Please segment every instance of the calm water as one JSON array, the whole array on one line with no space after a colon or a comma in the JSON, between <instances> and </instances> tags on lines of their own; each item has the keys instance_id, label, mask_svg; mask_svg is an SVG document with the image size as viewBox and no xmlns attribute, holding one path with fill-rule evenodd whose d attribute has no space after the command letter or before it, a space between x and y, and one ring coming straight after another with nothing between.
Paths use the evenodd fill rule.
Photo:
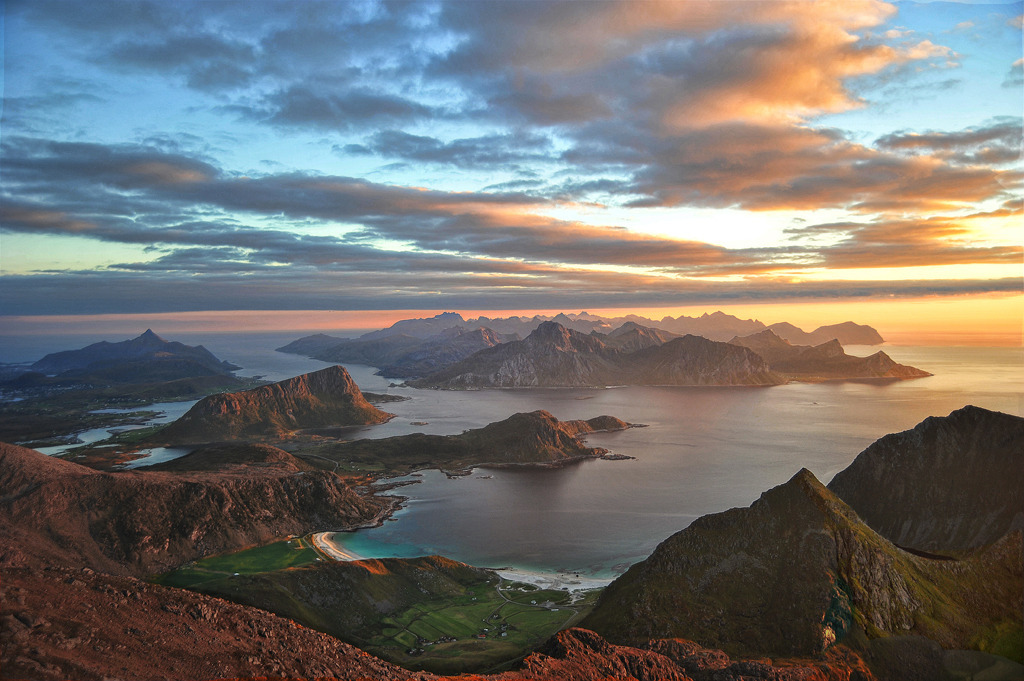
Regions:
<instances>
[{"instance_id":1,"label":"calm water","mask_svg":"<svg viewBox=\"0 0 1024 681\"><path fill-rule=\"evenodd\" d=\"M649 427L591 436L588 442L637 459L629 461L591 461L558 470L476 470L472 476L452 480L435 471L424 471L417 483L396 491L409 498L407 506L381 528L335 535L347 550L367 557L408 556L437 553L474 564L493 567L510 565L533 570L569 569L595 576L609 576L647 555L661 541L702 515L752 503L765 489L786 481L804 466L825 483L870 443L888 433L909 429L928 416L946 414L967 404L1024 416L1024 351L1020 348L885 347L893 359L934 372L934 377L890 383L793 384L768 388L681 388L549 389L455 392L393 388L370 367L348 366L362 389L408 396L410 400L384 405L397 417L384 425L355 429L353 436L377 438L414 432L451 434L499 420L519 411L546 409L562 420L609 414ZM261 374L274 381L325 366L320 362L272 351L296 337L295 333L251 335L208 334L201 338L173 338L191 344L202 343L218 356L243 366L242 375ZM49 351L77 346L66 339L62 345L35 343ZM877 349L850 347L850 354L867 355ZM26 361L42 356L38 353L5 360Z\"/></svg>"},{"instance_id":2,"label":"calm water","mask_svg":"<svg viewBox=\"0 0 1024 681\"><path fill-rule=\"evenodd\" d=\"M646 556L662 540L704 514L750 504L763 490L786 481L804 466L826 483L872 441L886 434L911 428L929 415L944 415L967 404L1024 416L1024 359L1021 348L928 348L894 347L885 350L896 359L934 372L934 377L889 383L794 384L769 388L623 388L600 390L561 389L463 392L422 391L397 388L390 392L411 396L410 401L386 405L398 417L388 424L363 430L362 437L379 437L408 432L455 433L522 411L544 408L563 420L609 414L649 427L590 437L589 442L637 458L632 461L594 461L558 470L476 470L470 478L449 479L436 471L423 472L419 483L398 490L409 498L408 507L382 528L335 535L349 551L368 557L442 554L477 565L547 570L567 569L605 577ZM352 367L358 381L372 384L371 372ZM873 348L849 348L851 354L869 354ZM428 426L410 426L411 421L428 421Z\"/></svg>"}]
</instances>

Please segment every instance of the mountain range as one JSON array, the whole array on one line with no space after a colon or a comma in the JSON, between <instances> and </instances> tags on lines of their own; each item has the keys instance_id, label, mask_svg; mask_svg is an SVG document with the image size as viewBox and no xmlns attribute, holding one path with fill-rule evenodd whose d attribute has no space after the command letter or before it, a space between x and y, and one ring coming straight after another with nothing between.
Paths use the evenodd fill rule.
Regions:
<instances>
[{"instance_id":1,"label":"mountain range","mask_svg":"<svg viewBox=\"0 0 1024 681\"><path fill-rule=\"evenodd\" d=\"M785 382L783 377L771 371L766 362L748 349L695 336L673 338L665 343L651 344L631 352L607 344L599 334L586 335L550 321L543 323L524 340L505 343L479 352L430 376L409 382L413 387L458 389L490 387L647 385L773 385Z\"/></svg>"},{"instance_id":2,"label":"mountain range","mask_svg":"<svg viewBox=\"0 0 1024 681\"><path fill-rule=\"evenodd\" d=\"M1024 419L968 405L944 417L930 417L910 430L885 436L864 450L849 466L834 477L827 487L852 507L867 524L889 540L902 547L937 553L961 553L991 544L1007 534L1024 528Z\"/></svg>"},{"instance_id":3,"label":"mountain range","mask_svg":"<svg viewBox=\"0 0 1024 681\"><path fill-rule=\"evenodd\" d=\"M318 334L295 340L277 351L306 355L325 361L365 364L378 367L378 375L407 378L414 387L459 388L544 386L667 385L771 385L793 380L807 381L870 378L919 378L930 373L898 364L881 351L865 358L846 355L838 336L856 343L878 343L883 341L874 329L849 322L817 329L809 334L785 322L768 327L756 321L739 319L719 312L695 318L665 318L657 327L642 324L643 318L632 316L613 320L622 324L614 328L606 319L589 315L498 319L481 318L467 321L455 312L424 319L401 320L390 327L351 340ZM754 351L760 357L751 357L722 347L718 338ZM813 347L795 344L780 334L796 339L824 339ZM480 324L501 327L503 334ZM728 335L735 330L747 335Z\"/></svg>"},{"instance_id":4,"label":"mountain range","mask_svg":"<svg viewBox=\"0 0 1024 681\"><path fill-rule=\"evenodd\" d=\"M595 335L608 346L629 351L664 343L681 335L696 335L712 340L723 341L772 329L781 337L796 343L820 344L835 339L847 344L877 344L884 341L874 329L851 322L820 327L809 334L786 322L768 327L754 320L744 320L719 312L698 317L669 317L656 321L634 315L618 318L605 318L587 314L498 318L481 317L467 320L457 313L447 312L429 318L402 320L385 329L367 333L355 339L316 334L299 339L279 348L281 352L303 355L330 362L355 363L378 367L381 375L394 378L422 378L468 358L478 351L527 337L548 321L582 334Z\"/></svg>"}]
</instances>

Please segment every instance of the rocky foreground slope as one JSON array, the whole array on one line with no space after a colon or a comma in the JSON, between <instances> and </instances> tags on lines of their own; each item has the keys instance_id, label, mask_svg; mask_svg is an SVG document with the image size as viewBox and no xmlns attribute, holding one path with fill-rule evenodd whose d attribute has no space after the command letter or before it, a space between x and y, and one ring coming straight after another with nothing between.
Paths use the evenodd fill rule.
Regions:
<instances>
[{"instance_id":1,"label":"rocky foreground slope","mask_svg":"<svg viewBox=\"0 0 1024 681\"><path fill-rule=\"evenodd\" d=\"M908 431L887 435L871 445L829 483L829 489L851 506L867 524L889 540L901 546L931 552L960 552L984 546L1015 530L1024 530L1024 418L967 405L945 417L930 417Z\"/></svg>"},{"instance_id":2,"label":"rocky foreground slope","mask_svg":"<svg viewBox=\"0 0 1024 681\"><path fill-rule=\"evenodd\" d=\"M180 418L153 436L153 441L171 444L187 444L268 439L280 439L299 429L338 426L375 424L384 422L392 416L370 405L344 367L334 366L247 391L212 395L201 400Z\"/></svg>"},{"instance_id":3,"label":"rocky foreground slope","mask_svg":"<svg viewBox=\"0 0 1024 681\"><path fill-rule=\"evenodd\" d=\"M1019 622L1024 588L1020 532L1009 535L982 553L959 561L927 559L901 550L866 526L853 510L804 469L785 484L767 491L753 505L703 517L662 543L646 561L636 564L606 589L594 611L580 623L617 643L639 644L651 638L683 637L720 648L732 654L814 656L841 641L911 634L927 637L945 648L968 648L979 634L1004 622Z\"/></svg>"},{"instance_id":4,"label":"rocky foreground slope","mask_svg":"<svg viewBox=\"0 0 1024 681\"><path fill-rule=\"evenodd\" d=\"M104 572L142 576L166 570L202 556L270 541L274 538L316 530L345 529L371 522L391 506L388 500L357 495L338 476L322 471L302 471L291 465L243 465L189 473L128 471L107 474L10 444L0 443L0 565L21 565L39 568L45 565L86 567ZM251 453L247 460L257 464L259 460Z\"/></svg>"}]
</instances>

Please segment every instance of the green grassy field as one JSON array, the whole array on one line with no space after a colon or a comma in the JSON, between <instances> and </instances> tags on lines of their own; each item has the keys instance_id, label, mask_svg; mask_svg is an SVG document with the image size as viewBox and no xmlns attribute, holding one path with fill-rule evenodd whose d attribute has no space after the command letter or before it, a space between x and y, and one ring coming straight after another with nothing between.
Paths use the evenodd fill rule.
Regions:
<instances>
[{"instance_id":1,"label":"green grassy field","mask_svg":"<svg viewBox=\"0 0 1024 681\"><path fill-rule=\"evenodd\" d=\"M492 573L441 558L398 559L345 563L324 560L302 539L293 539L239 552L207 558L160 577L157 581L164 585L192 589L274 612L354 644L378 656L408 668L446 674L487 672L507 667L561 629L574 624L592 608L598 592L589 592L574 603L570 593L509 582Z\"/></svg>"},{"instance_id":2,"label":"green grassy field","mask_svg":"<svg viewBox=\"0 0 1024 681\"><path fill-rule=\"evenodd\" d=\"M162 576L155 581L164 585L192 589L220 581L235 574L246 575L270 572L309 565L320 561L320 554L311 547L307 540L300 538L295 538L228 554L208 557Z\"/></svg>"},{"instance_id":3,"label":"green grassy field","mask_svg":"<svg viewBox=\"0 0 1024 681\"><path fill-rule=\"evenodd\" d=\"M570 594L564 591L524 589L503 581L498 587L468 590L458 597L420 603L381 620L377 632L363 644L369 652L409 668L448 674L486 671L500 668L523 656L556 632L576 621L589 609L589 601L569 607Z\"/></svg>"}]
</instances>

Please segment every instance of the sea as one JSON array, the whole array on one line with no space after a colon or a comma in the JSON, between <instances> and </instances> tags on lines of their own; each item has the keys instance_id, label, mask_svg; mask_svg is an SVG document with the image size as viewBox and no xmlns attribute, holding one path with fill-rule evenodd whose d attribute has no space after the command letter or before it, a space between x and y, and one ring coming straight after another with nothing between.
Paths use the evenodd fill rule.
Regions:
<instances>
[{"instance_id":1,"label":"sea","mask_svg":"<svg viewBox=\"0 0 1024 681\"><path fill-rule=\"evenodd\" d=\"M867 355L882 349L897 361L932 372L932 377L901 381L851 381L759 387L613 387L597 389L530 389L463 391L416 390L376 375L374 367L346 366L362 390L400 395L409 399L383 405L396 416L386 424L351 429L349 438L379 438L411 433L454 434L523 412L544 409L561 419L582 419L608 414L645 427L590 435L587 442L633 459L587 461L557 469L475 469L468 475L451 478L431 469L393 481L409 483L387 492L404 498L403 507L380 527L335 534L332 540L347 552L369 558L439 554L478 566L609 579L649 555L659 543L703 515L751 504L765 490L783 483L805 467L825 484L878 437L912 428L928 416L944 416L968 404L1024 417L1024 349L1017 347L847 346L850 355ZM302 334L274 333L175 335L173 340L204 345L219 357L244 367L238 374L278 380L326 366L323 362L273 351ZM29 362L51 351L82 347L85 337L0 337L0 362ZM153 406L168 421L191 403ZM162 459L180 452L156 452Z\"/></svg>"}]
</instances>

